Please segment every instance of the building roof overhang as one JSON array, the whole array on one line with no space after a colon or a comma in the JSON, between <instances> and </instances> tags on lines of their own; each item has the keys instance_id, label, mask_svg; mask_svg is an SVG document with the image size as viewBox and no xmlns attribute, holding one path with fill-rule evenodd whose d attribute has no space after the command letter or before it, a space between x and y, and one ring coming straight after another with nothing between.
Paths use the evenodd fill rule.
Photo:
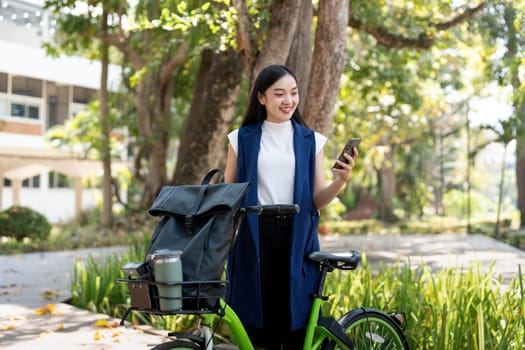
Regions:
<instances>
[{"instance_id":1,"label":"building roof overhang","mask_svg":"<svg viewBox=\"0 0 525 350\"><path fill-rule=\"evenodd\" d=\"M91 61L85 58L80 57L62 56L55 58L48 56L43 48L37 48L6 41L0 39L0 71L11 74L23 76L55 82L61 84L90 88L98 90L100 87L101 65L99 61ZM110 64L108 74L108 85L111 90L116 90L120 81L120 67Z\"/></svg>"},{"instance_id":2,"label":"building roof overhang","mask_svg":"<svg viewBox=\"0 0 525 350\"><path fill-rule=\"evenodd\" d=\"M74 177L84 177L102 174L102 162L97 160L81 159L77 154L48 147L38 149L22 147L10 147L2 146L0 149L0 173L5 178L22 180L39 174L46 171L53 171ZM130 168L130 163L121 161L112 161L112 169Z\"/></svg>"}]
</instances>

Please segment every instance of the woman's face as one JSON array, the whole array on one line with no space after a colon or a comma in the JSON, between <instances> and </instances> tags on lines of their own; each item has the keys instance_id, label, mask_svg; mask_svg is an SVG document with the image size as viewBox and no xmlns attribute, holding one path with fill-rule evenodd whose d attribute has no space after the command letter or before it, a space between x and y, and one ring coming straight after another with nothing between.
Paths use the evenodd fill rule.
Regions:
<instances>
[{"instance_id":1,"label":"woman's face","mask_svg":"<svg viewBox=\"0 0 525 350\"><path fill-rule=\"evenodd\" d=\"M267 113L267 120L271 122L284 122L290 120L299 102L299 97L297 84L293 76L286 74L269 87L264 93L260 93L258 97L260 103L265 106Z\"/></svg>"}]
</instances>

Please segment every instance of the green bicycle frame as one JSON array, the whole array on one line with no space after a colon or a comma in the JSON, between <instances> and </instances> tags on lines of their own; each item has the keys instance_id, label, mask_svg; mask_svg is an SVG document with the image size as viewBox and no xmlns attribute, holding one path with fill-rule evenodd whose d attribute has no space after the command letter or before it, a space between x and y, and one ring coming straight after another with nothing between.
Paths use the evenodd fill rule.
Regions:
<instances>
[{"instance_id":1,"label":"green bicycle frame","mask_svg":"<svg viewBox=\"0 0 525 350\"><path fill-rule=\"evenodd\" d=\"M204 323L209 326L213 325L214 321L217 319L224 321L228 327L230 331L234 341L240 349L245 350L254 350L254 347L241 321L238 316L232 308L221 298L220 301L221 307L223 311L223 315L211 314L203 314L202 316Z\"/></svg>"},{"instance_id":2,"label":"green bicycle frame","mask_svg":"<svg viewBox=\"0 0 525 350\"><path fill-rule=\"evenodd\" d=\"M309 318L306 329L305 342L304 340L303 350L318 349L321 344L324 337L319 337L315 345L313 344L314 338L314 334L317 328L321 328L319 333L323 333L324 328L320 327L317 327L319 316L320 309L321 305L321 302L319 298L315 297L313 301Z\"/></svg>"},{"instance_id":3,"label":"green bicycle frame","mask_svg":"<svg viewBox=\"0 0 525 350\"><path fill-rule=\"evenodd\" d=\"M321 303L322 297L315 296L313 300L309 318L306 329L305 342L304 340L303 350L312 350L319 349L322 345L325 339L329 339L336 342L339 346L345 349L348 349L348 347L336 337L326 328L318 324L321 307ZM317 337L313 336L317 335Z\"/></svg>"},{"instance_id":4,"label":"green bicycle frame","mask_svg":"<svg viewBox=\"0 0 525 350\"><path fill-rule=\"evenodd\" d=\"M201 315L205 324L210 327L212 326L217 319L224 321L231 333L233 340L241 350L254 350L254 347L240 319L233 309L222 299L220 301L222 310L224 310L223 315L211 314L205 314ZM304 350L319 349L325 339L330 339L337 342L341 347L345 348L347 347L335 337L325 328L318 325L319 318L321 307L321 299L318 297L314 297L312 304L309 318L306 329L306 333L303 348ZM315 334L318 336L314 339Z\"/></svg>"}]
</instances>

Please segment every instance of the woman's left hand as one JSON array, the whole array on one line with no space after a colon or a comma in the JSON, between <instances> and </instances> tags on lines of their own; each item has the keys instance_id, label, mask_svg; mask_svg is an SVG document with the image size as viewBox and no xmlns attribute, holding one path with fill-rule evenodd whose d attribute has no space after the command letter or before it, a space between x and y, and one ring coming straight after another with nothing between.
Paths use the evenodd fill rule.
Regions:
<instances>
[{"instance_id":1,"label":"woman's left hand","mask_svg":"<svg viewBox=\"0 0 525 350\"><path fill-rule=\"evenodd\" d=\"M339 175L339 179L345 182L349 180L350 174L352 170L355 165L355 161L358 155L358 151L356 147L354 147L353 150L353 156L350 156L350 154L346 153L343 154L345 158L347 161L346 163L342 161L338 160L336 160L337 164L342 167L340 168L333 168L334 173L335 173Z\"/></svg>"}]
</instances>

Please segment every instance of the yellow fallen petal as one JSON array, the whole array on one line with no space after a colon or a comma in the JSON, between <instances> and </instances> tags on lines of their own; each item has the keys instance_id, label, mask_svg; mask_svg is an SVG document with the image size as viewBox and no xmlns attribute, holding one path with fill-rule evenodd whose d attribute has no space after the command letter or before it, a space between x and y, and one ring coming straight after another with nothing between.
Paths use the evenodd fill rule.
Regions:
<instances>
[{"instance_id":1,"label":"yellow fallen petal","mask_svg":"<svg viewBox=\"0 0 525 350\"><path fill-rule=\"evenodd\" d=\"M64 330L64 328L65 328L63 324L59 324L61 325L58 325L57 329L55 330L60 331Z\"/></svg>"},{"instance_id":2,"label":"yellow fallen petal","mask_svg":"<svg viewBox=\"0 0 525 350\"><path fill-rule=\"evenodd\" d=\"M104 327L109 328L109 325L107 321L108 320L102 319L95 321L95 326L100 327Z\"/></svg>"},{"instance_id":3,"label":"yellow fallen petal","mask_svg":"<svg viewBox=\"0 0 525 350\"><path fill-rule=\"evenodd\" d=\"M110 323L105 319L100 319L102 320L98 320L95 322L95 326L99 327L112 328L117 328L119 325L118 321L113 321L115 322Z\"/></svg>"},{"instance_id":4,"label":"yellow fallen petal","mask_svg":"<svg viewBox=\"0 0 525 350\"><path fill-rule=\"evenodd\" d=\"M103 337L98 330L97 330L94 335L94 339L95 341L100 340L103 338Z\"/></svg>"},{"instance_id":5,"label":"yellow fallen petal","mask_svg":"<svg viewBox=\"0 0 525 350\"><path fill-rule=\"evenodd\" d=\"M47 304L47 305L41 308L35 310L35 313L39 314L37 315L51 314L53 313L55 305L53 304Z\"/></svg>"}]
</instances>

